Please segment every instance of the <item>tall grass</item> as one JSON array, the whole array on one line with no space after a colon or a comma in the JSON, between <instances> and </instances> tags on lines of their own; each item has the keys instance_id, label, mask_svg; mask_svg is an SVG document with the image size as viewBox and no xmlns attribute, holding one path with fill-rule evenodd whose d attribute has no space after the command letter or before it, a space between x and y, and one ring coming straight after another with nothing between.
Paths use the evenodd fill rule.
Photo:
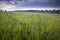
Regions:
<instances>
[{"instance_id":1,"label":"tall grass","mask_svg":"<svg viewBox=\"0 0 60 40\"><path fill-rule=\"evenodd\" d=\"M53 14L41 13L27 12L0 12L0 40L60 40L60 14Z\"/></svg>"}]
</instances>

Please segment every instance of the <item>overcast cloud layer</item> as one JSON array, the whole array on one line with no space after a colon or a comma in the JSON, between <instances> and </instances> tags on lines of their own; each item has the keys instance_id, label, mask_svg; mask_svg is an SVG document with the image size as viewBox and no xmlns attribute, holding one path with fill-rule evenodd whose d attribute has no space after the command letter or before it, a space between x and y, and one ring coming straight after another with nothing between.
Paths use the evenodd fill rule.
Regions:
<instances>
[{"instance_id":1,"label":"overcast cloud layer","mask_svg":"<svg viewBox=\"0 0 60 40\"><path fill-rule=\"evenodd\" d=\"M50 7L56 8L60 8L60 0L0 0L0 9L5 9L3 10L10 9L14 9L25 8L25 7L28 8L26 7L31 8L32 7L33 8L37 8L44 7L48 7L52 8Z\"/></svg>"}]
</instances>

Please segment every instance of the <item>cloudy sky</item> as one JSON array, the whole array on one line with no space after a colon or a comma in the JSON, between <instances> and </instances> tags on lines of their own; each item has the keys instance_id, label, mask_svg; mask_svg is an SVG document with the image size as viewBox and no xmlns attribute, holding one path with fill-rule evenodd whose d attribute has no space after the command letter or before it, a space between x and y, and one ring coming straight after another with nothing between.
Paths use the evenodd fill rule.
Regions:
<instances>
[{"instance_id":1,"label":"cloudy sky","mask_svg":"<svg viewBox=\"0 0 60 40\"><path fill-rule=\"evenodd\" d=\"M29 8L27 9L33 8L33 9L46 8L60 8L60 0L0 0L0 9L5 10L17 10L22 9L26 9Z\"/></svg>"}]
</instances>

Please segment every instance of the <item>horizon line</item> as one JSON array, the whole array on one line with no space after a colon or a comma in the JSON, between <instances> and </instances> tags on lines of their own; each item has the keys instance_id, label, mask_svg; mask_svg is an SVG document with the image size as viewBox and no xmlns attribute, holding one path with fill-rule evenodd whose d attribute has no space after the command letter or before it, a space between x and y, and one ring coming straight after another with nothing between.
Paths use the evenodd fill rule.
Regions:
<instances>
[{"instance_id":1,"label":"horizon line","mask_svg":"<svg viewBox=\"0 0 60 40\"><path fill-rule=\"evenodd\" d=\"M22 10L60 10L60 8L21 8L17 9L0 9L0 10L5 11L6 10L7 11L11 11Z\"/></svg>"}]
</instances>

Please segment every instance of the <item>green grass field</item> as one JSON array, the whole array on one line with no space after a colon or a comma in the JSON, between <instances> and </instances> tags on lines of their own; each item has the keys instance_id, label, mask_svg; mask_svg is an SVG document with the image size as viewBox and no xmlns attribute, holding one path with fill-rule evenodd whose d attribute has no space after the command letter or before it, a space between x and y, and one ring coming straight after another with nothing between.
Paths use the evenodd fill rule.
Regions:
<instances>
[{"instance_id":1,"label":"green grass field","mask_svg":"<svg viewBox=\"0 0 60 40\"><path fill-rule=\"evenodd\" d=\"M34 12L0 12L0 40L60 40L60 14L56 14L50 13L52 14L48 13L44 13Z\"/></svg>"}]
</instances>

